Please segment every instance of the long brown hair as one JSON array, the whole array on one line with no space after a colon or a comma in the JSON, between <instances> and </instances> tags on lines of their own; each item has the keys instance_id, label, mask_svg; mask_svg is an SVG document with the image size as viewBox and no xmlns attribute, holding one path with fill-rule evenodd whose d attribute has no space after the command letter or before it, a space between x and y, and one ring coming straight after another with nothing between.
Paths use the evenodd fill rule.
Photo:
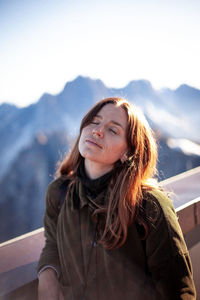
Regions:
<instances>
[{"instance_id":1,"label":"long brown hair","mask_svg":"<svg viewBox=\"0 0 200 300\"><path fill-rule=\"evenodd\" d=\"M102 209L96 210L95 214L105 212L105 225L99 242L102 243L105 248L110 249L118 248L124 244L126 240L129 226L136 220L143 225L147 235L147 227L146 222L140 213L140 208L142 204L143 195L145 191L154 189L155 187L151 182L156 173L157 151L157 147L153 133L144 116L136 107L132 105L125 99L113 97L104 99L100 101L92 107L82 120L79 135L71 152L62 162L58 170L58 175L66 175L71 179L75 181L77 169L82 159L78 149L78 145L82 130L85 127L89 124L101 109L104 106L111 103L124 109L127 115L127 133L126 131L128 150L128 159L123 164L120 160L115 163L113 176L109 186L109 200L107 206Z\"/></svg>"}]
</instances>

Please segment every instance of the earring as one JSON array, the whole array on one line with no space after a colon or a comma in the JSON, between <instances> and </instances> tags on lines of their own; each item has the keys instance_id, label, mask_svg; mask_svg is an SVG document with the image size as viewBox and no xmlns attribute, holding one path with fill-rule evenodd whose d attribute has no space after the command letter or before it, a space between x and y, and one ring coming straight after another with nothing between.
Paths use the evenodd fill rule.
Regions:
<instances>
[{"instance_id":1,"label":"earring","mask_svg":"<svg viewBox=\"0 0 200 300\"><path fill-rule=\"evenodd\" d=\"M124 163L128 158L126 154L124 154L121 159L121 162Z\"/></svg>"}]
</instances>

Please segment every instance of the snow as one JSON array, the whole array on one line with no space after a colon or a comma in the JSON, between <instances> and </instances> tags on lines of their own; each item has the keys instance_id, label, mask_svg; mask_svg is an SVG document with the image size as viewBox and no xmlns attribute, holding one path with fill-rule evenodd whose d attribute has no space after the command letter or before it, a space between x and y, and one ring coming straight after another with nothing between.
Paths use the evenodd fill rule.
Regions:
<instances>
[{"instance_id":1,"label":"snow","mask_svg":"<svg viewBox=\"0 0 200 300\"><path fill-rule=\"evenodd\" d=\"M181 151L187 155L195 155L200 156L200 145L197 144L187 139L177 139L169 138L167 141L168 146L171 148L177 148L181 150Z\"/></svg>"}]
</instances>

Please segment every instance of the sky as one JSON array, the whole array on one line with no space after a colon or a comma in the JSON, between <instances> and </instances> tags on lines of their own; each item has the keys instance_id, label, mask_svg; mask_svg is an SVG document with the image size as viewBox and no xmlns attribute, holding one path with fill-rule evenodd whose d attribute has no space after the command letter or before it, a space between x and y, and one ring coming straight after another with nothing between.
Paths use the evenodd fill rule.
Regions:
<instances>
[{"instance_id":1,"label":"sky","mask_svg":"<svg viewBox=\"0 0 200 300\"><path fill-rule=\"evenodd\" d=\"M124 88L131 80L148 79L156 90L166 87L173 89L184 83L200 89L200 0L194 0L83 0L0 0L0 103L4 102L13 103L20 107L26 106L39 100L43 93L57 94L62 90L67 82L75 79L78 75L87 76L93 79L101 79L107 87Z\"/></svg>"}]
</instances>

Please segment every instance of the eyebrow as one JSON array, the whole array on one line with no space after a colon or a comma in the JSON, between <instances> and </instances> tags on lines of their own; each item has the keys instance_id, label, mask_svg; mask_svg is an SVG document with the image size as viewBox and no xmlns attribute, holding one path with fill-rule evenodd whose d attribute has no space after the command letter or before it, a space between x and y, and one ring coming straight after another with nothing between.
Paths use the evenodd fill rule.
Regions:
<instances>
[{"instance_id":1,"label":"eyebrow","mask_svg":"<svg viewBox=\"0 0 200 300\"><path fill-rule=\"evenodd\" d=\"M123 125L117 122L118 121L111 120L110 122L120 127L124 130L125 130L123 126L121 126ZM102 116L98 115L94 116L97 117L101 119L103 119Z\"/></svg>"}]
</instances>

